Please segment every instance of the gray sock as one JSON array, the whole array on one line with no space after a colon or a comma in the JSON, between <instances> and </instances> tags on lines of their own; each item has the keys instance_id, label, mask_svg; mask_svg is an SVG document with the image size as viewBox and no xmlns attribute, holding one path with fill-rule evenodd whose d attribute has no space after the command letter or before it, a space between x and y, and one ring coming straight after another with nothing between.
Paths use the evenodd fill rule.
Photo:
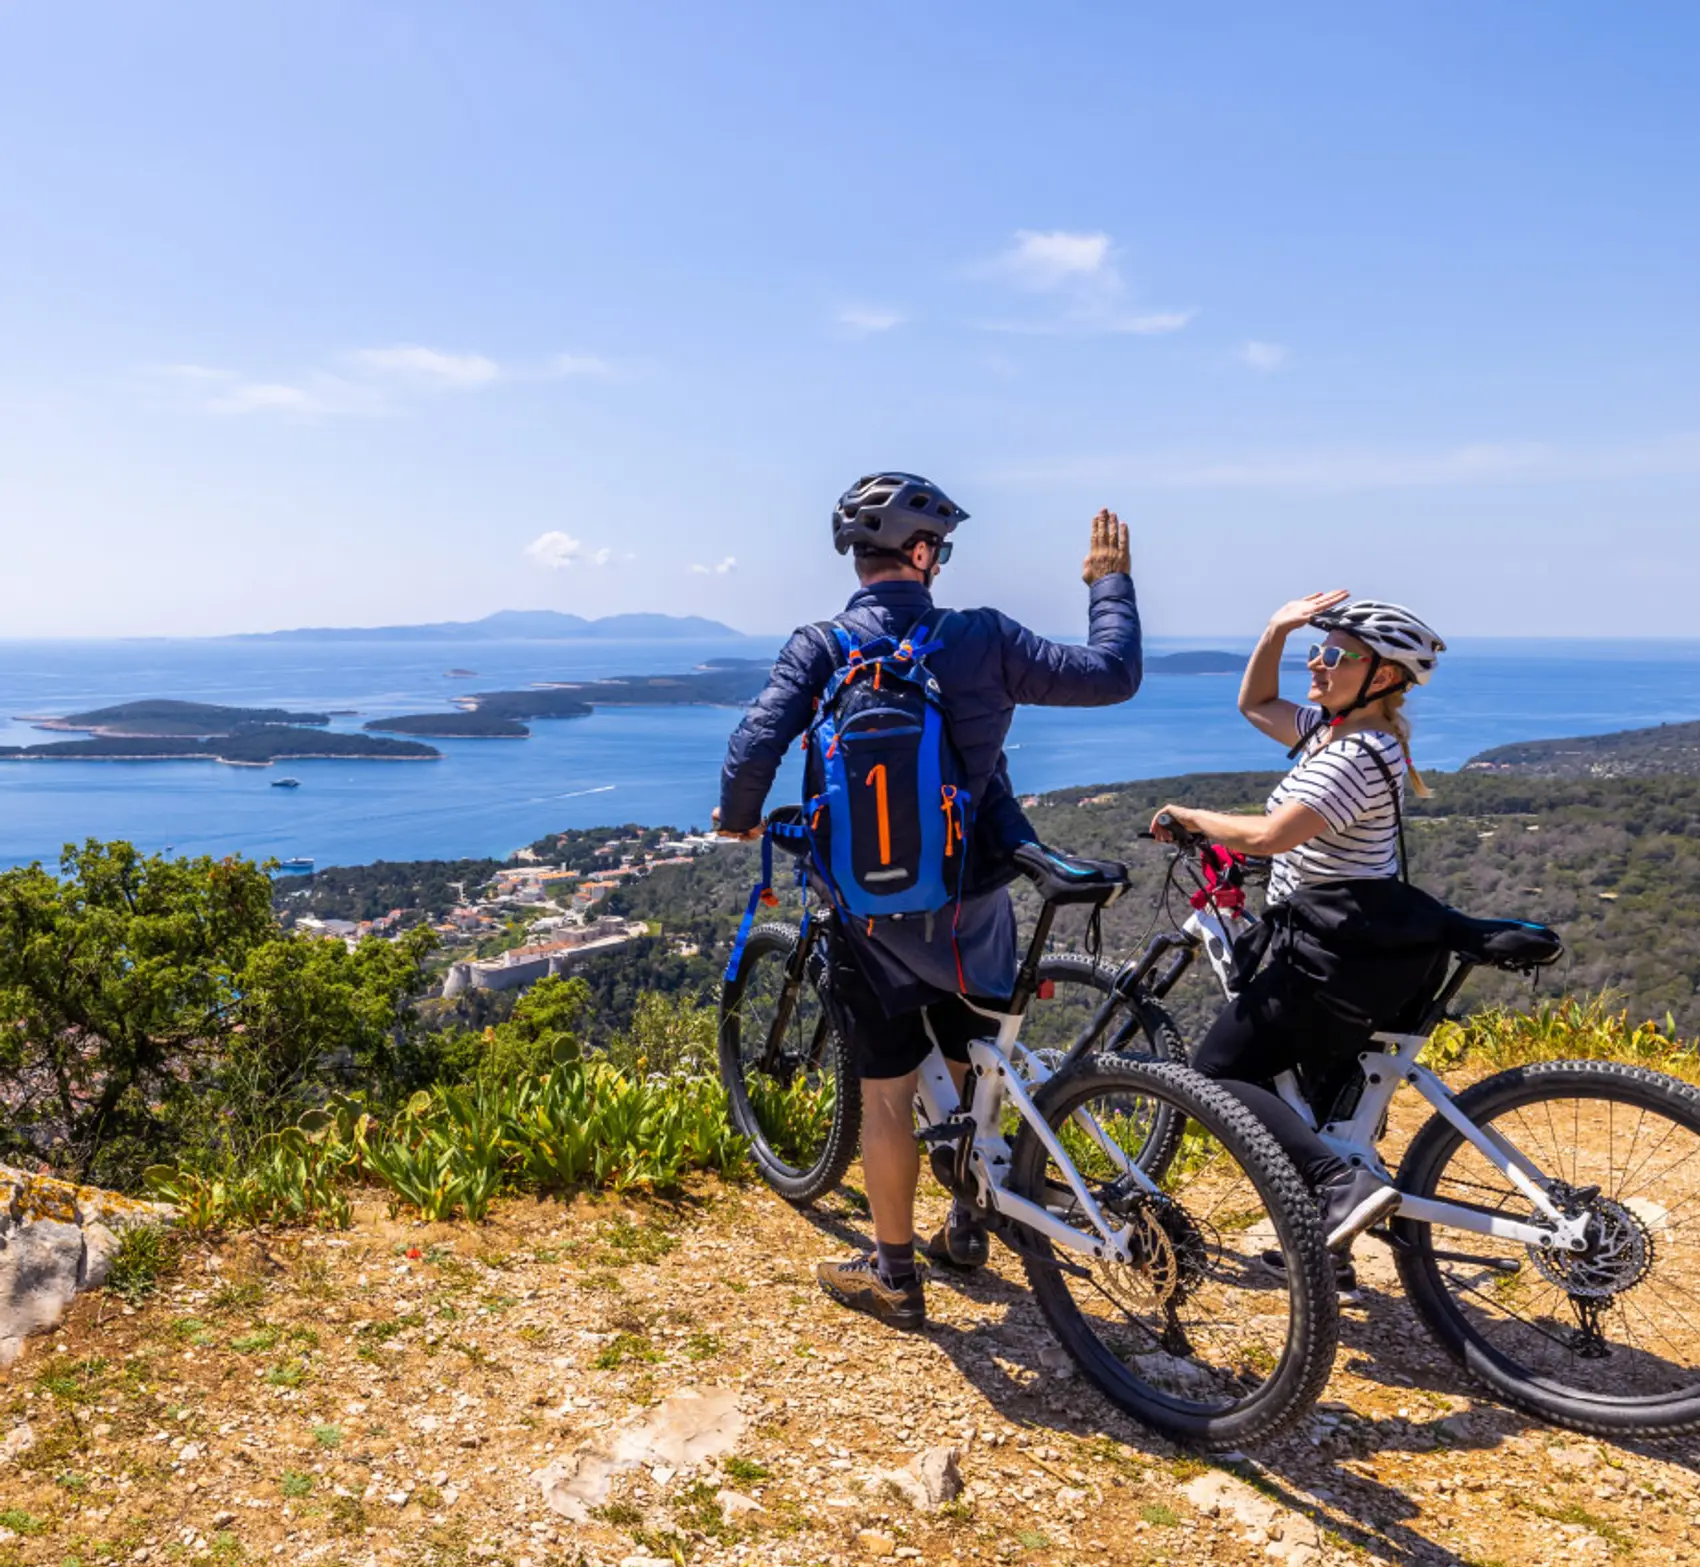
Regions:
<instances>
[{"instance_id":1,"label":"gray sock","mask_svg":"<svg viewBox=\"0 0 1700 1567\"><path fill-rule=\"evenodd\" d=\"M914 1257L913 1239L898 1246L876 1240L876 1271L882 1282L892 1288L902 1288L914 1283L918 1277Z\"/></svg>"}]
</instances>

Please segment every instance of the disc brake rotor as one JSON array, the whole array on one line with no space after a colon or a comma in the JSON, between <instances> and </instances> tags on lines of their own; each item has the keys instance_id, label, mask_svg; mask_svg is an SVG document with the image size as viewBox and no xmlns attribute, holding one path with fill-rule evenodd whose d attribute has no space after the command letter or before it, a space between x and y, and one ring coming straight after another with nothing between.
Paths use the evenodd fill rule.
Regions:
<instances>
[{"instance_id":1,"label":"disc brake rotor","mask_svg":"<svg viewBox=\"0 0 1700 1567\"><path fill-rule=\"evenodd\" d=\"M1209 1265L1209 1246L1196 1221L1178 1204L1166 1199L1160 1202L1140 1201L1112 1213L1131 1227L1128 1247L1134 1263L1100 1262L1103 1288L1122 1309L1136 1314L1173 1309L1184 1300L1191 1286L1203 1276Z\"/></svg>"},{"instance_id":2,"label":"disc brake rotor","mask_svg":"<svg viewBox=\"0 0 1700 1567\"><path fill-rule=\"evenodd\" d=\"M1586 1207L1590 1220L1587 1231L1587 1249L1581 1252L1562 1252L1531 1246L1526 1249L1536 1271L1576 1301L1608 1301L1630 1290L1645 1278L1653 1265L1655 1249L1652 1233L1634 1212L1614 1200L1596 1197ZM1532 1215L1531 1222L1541 1223L1540 1215Z\"/></svg>"}]
</instances>

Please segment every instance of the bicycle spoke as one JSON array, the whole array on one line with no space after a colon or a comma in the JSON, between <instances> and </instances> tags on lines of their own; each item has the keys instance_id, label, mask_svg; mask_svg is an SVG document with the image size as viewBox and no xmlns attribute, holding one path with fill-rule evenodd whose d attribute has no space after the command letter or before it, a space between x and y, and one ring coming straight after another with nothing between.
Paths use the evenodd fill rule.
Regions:
<instances>
[{"instance_id":1,"label":"bicycle spoke","mask_svg":"<svg viewBox=\"0 0 1700 1567\"><path fill-rule=\"evenodd\" d=\"M1588 1247L1580 1252L1549 1252L1525 1246L1518 1273L1485 1280L1471 1265L1437 1260L1432 1266L1469 1332L1509 1363L1526 1367L1577 1397L1635 1401L1700 1395L1700 1245L1690 1223L1700 1230L1700 1127L1641 1101L1581 1091L1544 1095L1483 1120L1549 1174L1548 1192L1563 1212L1589 1214ZM1459 1140L1425 1188L1438 1197L1528 1222L1542 1222L1526 1197L1471 1144ZM1481 1239L1441 1223L1433 1225L1435 1250L1467 1249Z\"/></svg>"}]
</instances>

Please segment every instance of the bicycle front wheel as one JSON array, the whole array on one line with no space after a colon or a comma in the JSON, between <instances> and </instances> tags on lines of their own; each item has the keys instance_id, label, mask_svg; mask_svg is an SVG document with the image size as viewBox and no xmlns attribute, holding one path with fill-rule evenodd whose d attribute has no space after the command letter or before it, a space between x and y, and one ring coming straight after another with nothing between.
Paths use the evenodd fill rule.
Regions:
<instances>
[{"instance_id":1,"label":"bicycle front wheel","mask_svg":"<svg viewBox=\"0 0 1700 1567\"><path fill-rule=\"evenodd\" d=\"M1231 1449L1272 1437L1303 1416L1329 1379L1338 1335L1337 1295L1317 1209L1290 1162L1259 1122L1229 1093L1182 1066L1117 1056L1088 1058L1039 1088L1034 1102L1088 1191L1115 1228L1130 1227L1132 1264L1106 1262L1023 1229L1020 1236L1028 1279L1047 1319L1075 1363L1112 1401L1145 1424L1176 1440L1214 1449ZM1012 1152L1010 1188L1074 1229L1088 1222L1064 1170L1031 1126L1023 1125ZM1189 1122L1181 1150L1151 1196L1125 1173L1152 1103Z\"/></svg>"},{"instance_id":2,"label":"bicycle front wheel","mask_svg":"<svg viewBox=\"0 0 1700 1567\"><path fill-rule=\"evenodd\" d=\"M1396 1218L1391 1225L1401 1280L1413 1304L1449 1354L1507 1404L1557 1424L1602 1436L1669 1435L1700 1429L1700 1093L1683 1082L1645 1069L1601 1060L1518 1066L1459 1094L1456 1106L1479 1128L1517 1150L1543 1172L1540 1184L1562 1212L1590 1215L1587 1251L1562 1254L1441 1225ZM1402 1191L1525 1222L1545 1222L1508 1176L1438 1114L1413 1139L1396 1182Z\"/></svg>"},{"instance_id":3,"label":"bicycle front wheel","mask_svg":"<svg viewBox=\"0 0 1700 1567\"><path fill-rule=\"evenodd\" d=\"M860 1088L849 1064L847 1047L833 1027L825 999L825 967L819 949L798 952L799 933L795 926L777 922L760 925L750 933L734 976L723 985L719 1037L719 1065L732 1123L749 1140L751 1157L763 1179L789 1201L804 1206L836 1188L855 1155L861 1122Z\"/></svg>"}]
</instances>

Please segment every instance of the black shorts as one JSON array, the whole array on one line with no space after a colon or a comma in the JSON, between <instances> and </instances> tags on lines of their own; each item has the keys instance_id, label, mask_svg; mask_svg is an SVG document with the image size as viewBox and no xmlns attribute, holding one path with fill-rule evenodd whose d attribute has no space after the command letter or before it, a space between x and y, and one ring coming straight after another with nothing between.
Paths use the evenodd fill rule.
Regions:
<instances>
[{"instance_id":1,"label":"black shorts","mask_svg":"<svg viewBox=\"0 0 1700 1567\"><path fill-rule=\"evenodd\" d=\"M852 1069L858 1078L876 1080L898 1078L917 1070L936 1044L948 1060L967 1063L969 1045L974 1039L995 1037L998 1020L974 1009L961 995L940 991L918 1008L889 1016L842 940L832 962L831 991L842 1015ZM975 1005L997 1014L1007 1010L1008 999L975 999Z\"/></svg>"}]
</instances>

